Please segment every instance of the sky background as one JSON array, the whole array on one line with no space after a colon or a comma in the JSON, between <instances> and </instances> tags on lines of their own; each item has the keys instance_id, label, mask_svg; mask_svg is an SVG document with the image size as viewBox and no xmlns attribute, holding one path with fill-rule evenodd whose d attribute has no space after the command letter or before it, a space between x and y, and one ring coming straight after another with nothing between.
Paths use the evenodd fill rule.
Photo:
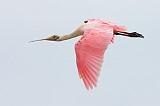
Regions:
<instances>
[{"instance_id":1,"label":"sky background","mask_svg":"<svg viewBox=\"0 0 160 106\"><path fill-rule=\"evenodd\" d=\"M160 43L159 25L160 23L160 0L80 0L0 0L0 106L99 106L160 106L160 55L159 57L160 51L159 47ZM44 42L28 43L28 41L37 39L44 38L51 34L65 34L71 32L87 18L94 18L107 19L121 25L127 26L129 31L136 31L144 35L146 39L137 39L122 37L116 37L115 43L110 45L105 56L97 87L91 91L87 91L83 83L79 78L75 60L74 44L78 41L79 38L77 38L62 42Z\"/></svg>"}]
</instances>

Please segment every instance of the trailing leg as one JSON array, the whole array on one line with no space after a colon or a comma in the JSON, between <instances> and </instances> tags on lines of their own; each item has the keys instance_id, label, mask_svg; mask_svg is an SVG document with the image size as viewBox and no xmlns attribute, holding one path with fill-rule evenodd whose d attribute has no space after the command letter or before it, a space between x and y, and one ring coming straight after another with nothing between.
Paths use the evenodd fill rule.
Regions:
<instances>
[{"instance_id":1,"label":"trailing leg","mask_svg":"<svg viewBox=\"0 0 160 106\"><path fill-rule=\"evenodd\" d=\"M144 38L144 36L143 35L136 32L130 32L132 33L127 32L123 32L117 31L113 33L116 35L120 35L130 37L135 37Z\"/></svg>"}]
</instances>

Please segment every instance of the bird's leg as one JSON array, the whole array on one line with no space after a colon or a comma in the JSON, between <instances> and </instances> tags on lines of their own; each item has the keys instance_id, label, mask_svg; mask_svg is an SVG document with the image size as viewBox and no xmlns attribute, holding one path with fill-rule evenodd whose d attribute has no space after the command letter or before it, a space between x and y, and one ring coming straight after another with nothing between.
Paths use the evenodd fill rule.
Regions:
<instances>
[{"instance_id":1,"label":"bird's leg","mask_svg":"<svg viewBox=\"0 0 160 106\"><path fill-rule=\"evenodd\" d=\"M120 35L130 37L137 37L144 38L144 36L143 35L136 32L130 32L132 33L127 32L115 31L114 34L116 35Z\"/></svg>"}]
</instances>

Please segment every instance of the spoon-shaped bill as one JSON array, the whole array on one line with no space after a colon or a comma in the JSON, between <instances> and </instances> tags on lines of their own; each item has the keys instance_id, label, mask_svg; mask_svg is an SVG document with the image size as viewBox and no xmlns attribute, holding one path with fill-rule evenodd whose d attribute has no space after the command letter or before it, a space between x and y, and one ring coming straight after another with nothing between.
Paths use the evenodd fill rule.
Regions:
<instances>
[{"instance_id":1,"label":"spoon-shaped bill","mask_svg":"<svg viewBox=\"0 0 160 106\"><path fill-rule=\"evenodd\" d=\"M41 39L37 40L29 41L29 43L34 42L46 40L47 39Z\"/></svg>"}]
</instances>

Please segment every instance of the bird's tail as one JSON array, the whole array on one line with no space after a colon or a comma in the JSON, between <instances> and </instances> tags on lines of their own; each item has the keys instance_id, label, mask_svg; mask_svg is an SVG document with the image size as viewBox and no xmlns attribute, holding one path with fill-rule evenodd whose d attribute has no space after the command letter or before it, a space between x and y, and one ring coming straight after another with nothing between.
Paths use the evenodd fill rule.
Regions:
<instances>
[{"instance_id":1,"label":"bird's tail","mask_svg":"<svg viewBox=\"0 0 160 106\"><path fill-rule=\"evenodd\" d=\"M144 36L143 35L136 32L130 32L132 33L126 32L121 32L117 31L119 32L114 32L115 35L120 35L130 37L135 37L144 38Z\"/></svg>"}]
</instances>

